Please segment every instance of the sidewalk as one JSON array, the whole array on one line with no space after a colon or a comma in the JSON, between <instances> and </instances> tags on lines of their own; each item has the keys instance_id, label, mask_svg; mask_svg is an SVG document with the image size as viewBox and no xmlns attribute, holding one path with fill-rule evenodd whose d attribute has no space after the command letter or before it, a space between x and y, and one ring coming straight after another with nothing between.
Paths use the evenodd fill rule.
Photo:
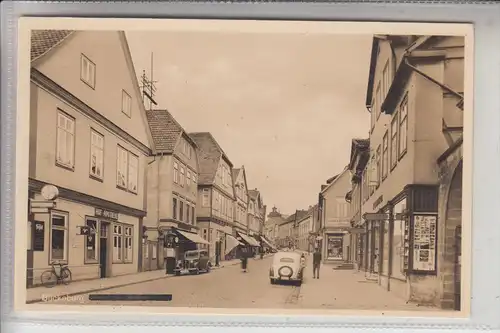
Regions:
<instances>
[{"instance_id":1,"label":"sidewalk","mask_svg":"<svg viewBox=\"0 0 500 333\"><path fill-rule=\"evenodd\" d=\"M70 296L83 294L121 287L136 284L158 280L168 278L175 275L166 275L164 269L159 270L142 272L120 276L106 278L72 282L68 285L58 285L52 288L42 287L28 288L26 294L27 304L42 302L48 298L56 298L60 296ZM219 269L240 264L240 259L233 259L235 260L223 261L221 262L219 267L212 267L213 270ZM254 260L261 260L257 256ZM263 257L269 257L269 255Z\"/></svg>"},{"instance_id":2,"label":"sidewalk","mask_svg":"<svg viewBox=\"0 0 500 333\"><path fill-rule=\"evenodd\" d=\"M326 309L345 309L368 310L392 310L415 311L443 311L438 308L430 307L409 303L385 290L375 282L366 279L363 272L359 272L355 270L334 270L335 265L322 264L319 279L313 279L312 272L312 263L310 260L306 268L304 281L301 288L301 295L299 299L300 308L317 308L318 305Z\"/></svg>"}]
</instances>

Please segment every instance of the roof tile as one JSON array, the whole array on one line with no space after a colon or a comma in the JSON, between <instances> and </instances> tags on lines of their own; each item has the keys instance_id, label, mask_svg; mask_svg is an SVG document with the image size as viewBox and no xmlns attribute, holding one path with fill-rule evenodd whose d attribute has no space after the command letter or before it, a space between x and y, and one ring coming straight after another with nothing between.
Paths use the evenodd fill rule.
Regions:
<instances>
[{"instance_id":1,"label":"roof tile","mask_svg":"<svg viewBox=\"0 0 500 333\"><path fill-rule=\"evenodd\" d=\"M153 139L156 151L158 152L171 153L174 151L177 141L183 130L182 128L173 117L168 110L146 110L147 118Z\"/></svg>"},{"instance_id":2,"label":"roof tile","mask_svg":"<svg viewBox=\"0 0 500 333\"><path fill-rule=\"evenodd\" d=\"M31 62L39 58L48 52L54 47L58 45L74 32L73 30L33 30L31 33Z\"/></svg>"}]
</instances>

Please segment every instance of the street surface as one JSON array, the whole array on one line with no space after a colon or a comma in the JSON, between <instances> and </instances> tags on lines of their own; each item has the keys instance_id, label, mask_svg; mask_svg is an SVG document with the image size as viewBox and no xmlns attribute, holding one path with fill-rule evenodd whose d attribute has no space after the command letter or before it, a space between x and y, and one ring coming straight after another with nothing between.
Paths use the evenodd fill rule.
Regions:
<instances>
[{"instance_id":1,"label":"street surface","mask_svg":"<svg viewBox=\"0 0 500 333\"><path fill-rule=\"evenodd\" d=\"M46 303L62 304L123 305L147 306L229 308L275 308L288 309L292 308L323 309L396 310L427 311L436 309L408 304L380 288L376 283L367 283L361 280L362 274L351 271L344 271L334 270L332 265L322 265L320 279L312 279L312 256L309 256L304 281L301 287L290 285L271 285L269 278L269 268L273 257L265 258L261 260L250 260L247 273L243 273L239 265L223 267L206 274L172 277L98 292L93 294L173 294L173 301L90 301L87 295L46 299Z\"/></svg>"}]
</instances>

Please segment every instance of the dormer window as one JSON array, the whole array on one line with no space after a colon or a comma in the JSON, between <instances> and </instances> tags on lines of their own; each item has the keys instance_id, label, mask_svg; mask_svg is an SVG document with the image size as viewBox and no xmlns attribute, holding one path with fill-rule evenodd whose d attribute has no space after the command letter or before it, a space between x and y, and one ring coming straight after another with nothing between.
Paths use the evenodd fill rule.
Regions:
<instances>
[{"instance_id":1,"label":"dormer window","mask_svg":"<svg viewBox=\"0 0 500 333\"><path fill-rule=\"evenodd\" d=\"M81 54L81 80L94 90L95 88L96 66L90 59L83 54Z\"/></svg>"}]
</instances>

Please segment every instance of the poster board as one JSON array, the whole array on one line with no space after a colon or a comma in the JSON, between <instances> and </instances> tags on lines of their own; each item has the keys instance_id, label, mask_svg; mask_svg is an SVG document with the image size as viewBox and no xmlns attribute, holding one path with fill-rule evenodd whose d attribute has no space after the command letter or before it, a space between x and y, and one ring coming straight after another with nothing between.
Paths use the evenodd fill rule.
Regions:
<instances>
[{"instance_id":1,"label":"poster board","mask_svg":"<svg viewBox=\"0 0 500 333\"><path fill-rule=\"evenodd\" d=\"M413 221L412 244L412 270L418 272L435 272L436 268L437 226L437 215L414 215Z\"/></svg>"}]
</instances>

